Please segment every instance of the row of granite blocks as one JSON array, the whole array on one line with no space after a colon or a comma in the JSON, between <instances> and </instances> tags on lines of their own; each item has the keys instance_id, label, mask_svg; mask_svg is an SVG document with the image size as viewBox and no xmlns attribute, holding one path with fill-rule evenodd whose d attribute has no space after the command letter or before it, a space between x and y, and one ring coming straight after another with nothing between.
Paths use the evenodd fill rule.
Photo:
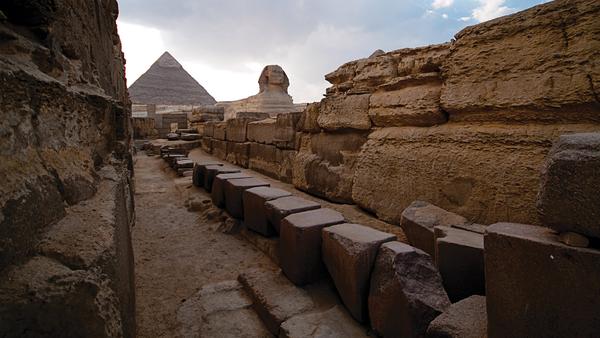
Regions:
<instances>
[{"instance_id":1,"label":"row of granite blocks","mask_svg":"<svg viewBox=\"0 0 600 338\"><path fill-rule=\"evenodd\" d=\"M299 135L295 130L302 113L290 112L292 113L280 113L274 118L265 113L238 113L238 117L222 122L213 121L204 123L201 128L202 138L202 150L216 157L246 168L250 168L266 175L289 183L292 179L292 161L297 152L299 145Z\"/></svg>"},{"instance_id":2,"label":"row of granite blocks","mask_svg":"<svg viewBox=\"0 0 600 338\"><path fill-rule=\"evenodd\" d=\"M415 201L403 211L400 224L412 246L394 242L393 236L363 226L346 224L342 215L332 210L322 208L316 203L297 198L282 190L269 188L267 183L254 179L234 168L215 162L194 165L193 183L211 191L214 203L227 209L232 216L243 219L247 228L266 236L279 235L280 265L285 275L297 285L304 285L330 274L344 303L355 318L364 323L369 321L376 332L386 337L411 337L416 336L444 337L594 337L600 330L600 244L595 232L599 224L591 215L598 211L560 215L563 219L551 228L524 224L498 223L488 226L471 223L463 217L422 201ZM589 145L596 135L575 134L562 137L549 157L559 164L548 166L546 177L561 177L555 181L547 179L540 192L540 205L553 205L552 201L564 200L564 188L590 181L590 167L599 168L594 160L600 156ZM586 193L587 198L577 197L581 201L597 198ZM227 205L227 190L232 197ZM573 149L581 153L572 157ZM261 186L248 188L257 182Z\"/></svg>"},{"instance_id":3,"label":"row of granite blocks","mask_svg":"<svg viewBox=\"0 0 600 338\"><path fill-rule=\"evenodd\" d=\"M304 286L318 281L330 275L346 308L357 321L364 324L370 323L376 333L385 337L435 337L451 332L453 327L433 320L446 310L445 318L452 315L451 304L433 260L425 251L397 241L395 236L362 225L347 223L343 215L335 210L323 208L318 203L294 196L288 191L270 187L269 183L244 173L239 169L214 161L195 163L192 179L194 185L210 192L213 204L224 209L233 217L242 220L246 228L266 237L279 236L279 264L285 276L297 286ZM467 299L467 305L474 303L481 309L481 296ZM269 325L273 334L278 334L279 326ZM464 319L460 319L456 325L464 325Z\"/></svg>"}]
</instances>

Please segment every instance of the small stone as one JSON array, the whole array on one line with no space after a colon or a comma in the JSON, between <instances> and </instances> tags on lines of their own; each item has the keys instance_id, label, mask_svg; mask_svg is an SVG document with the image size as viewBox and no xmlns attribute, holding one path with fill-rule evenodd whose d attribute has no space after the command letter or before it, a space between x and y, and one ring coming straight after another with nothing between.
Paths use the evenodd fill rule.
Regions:
<instances>
[{"instance_id":1,"label":"small stone","mask_svg":"<svg viewBox=\"0 0 600 338\"><path fill-rule=\"evenodd\" d=\"M469 297L451 305L446 311L434 319L430 324L427 330L427 338L482 338L487 337L487 323L486 300L484 296L474 295Z\"/></svg>"},{"instance_id":2,"label":"small stone","mask_svg":"<svg viewBox=\"0 0 600 338\"><path fill-rule=\"evenodd\" d=\"M572 232L565 232L560 234L559 239L561 242L567 245L574 247L578 247L585 248L589 246L589 242L588 238L579 234Z\"/></svg>"}]
</instances>

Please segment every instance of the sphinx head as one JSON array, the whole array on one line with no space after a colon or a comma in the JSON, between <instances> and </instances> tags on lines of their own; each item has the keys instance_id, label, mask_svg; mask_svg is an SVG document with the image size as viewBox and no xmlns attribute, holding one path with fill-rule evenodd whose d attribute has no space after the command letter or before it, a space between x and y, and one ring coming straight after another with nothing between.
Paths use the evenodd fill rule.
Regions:
<instances>
[{"instance_id":1,"label":"sphinx head","mask_svg":"<svg viewBox=\"0 0 600 338\"><path fill-rule=\"evenodd\" d=\"M278 91L283 92L287 94L287 90L289 86L289 80L285 72L280 66L276 65L267 65L263 70L259 78L260 93L267 91Z\"/></svg>"}]
</instances>

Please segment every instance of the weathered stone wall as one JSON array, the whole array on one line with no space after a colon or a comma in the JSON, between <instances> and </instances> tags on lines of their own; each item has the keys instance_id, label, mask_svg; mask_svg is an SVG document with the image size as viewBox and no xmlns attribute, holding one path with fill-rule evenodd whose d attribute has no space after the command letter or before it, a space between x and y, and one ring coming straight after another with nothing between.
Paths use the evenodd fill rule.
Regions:
<instances>
[{"instance_id":1,"label":"weathered stone wall","mask_svg":"<svg viewBox=\"0 0 600 338\"><path fill-rule=\"evenodd\" d=\"M542 165L552 143L560 134L600 130L600 103L597 90L600 73L598 64L600 28L594 21L600 12L600 7L595 1L555 1L516 14L464 29L451 43L420 48L399 50L348 63L325 77L333 84L324 100L305 111L304 121L307 131L335 135L341 131L348 133L364 132L370 134L358 153L339 150L344 159L339 180L324 181L318 178L326 175L299 170L295 184L302 188L311 180L318 194L335 200L342 196L375 213L384 220L398 222L402 210L415 200L425 200L481 223L504 221L538 224L535 205ZM301 148L297 161L315 156ZM333 162L329 159L327 177L335 177ZM336 150L336 146L328 143L327 149ZM348 187L340 195L339 188L344 185Z\"/></svg>"},{"instance_id":2,"label":"weathered stone wall","mask_svg":"<svg viewBox=\"0 0 600 338\"><path fill-rule=\"evenodd\" d=\"M118 9L116 1L43 0L31 1L8 0L0 3L0 175L0 250L0 333L4 336L19 336L25 326L34 335L115 336L135 336L132 252L130 247L129 232L134 220L132 199L131 110L124 74L124 61L116 26Z\"/></svg>"},{"instance_id":3,"label":"weathered stone wall","mask_svg":"<svg viewBox=\"0 0 600 338\"><path fill-rule=\"evenodd\" d=\"M147 139L156 138L159 136L156 127L154 118L142 117L135 117L132 119L133 131L133 137L136 139Z\"/></svg>"}]
</instances>

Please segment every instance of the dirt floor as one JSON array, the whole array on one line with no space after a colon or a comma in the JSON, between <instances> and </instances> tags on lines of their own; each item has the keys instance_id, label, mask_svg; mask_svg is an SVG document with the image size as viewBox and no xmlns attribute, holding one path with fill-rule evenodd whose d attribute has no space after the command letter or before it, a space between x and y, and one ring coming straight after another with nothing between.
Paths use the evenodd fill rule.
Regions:
<instances>
[{"instance_id":1,"label":"dirt floor","mask_svg":"<svg viewBox=\"0 0 600 338\"><path fill-rule=\"evenodd\" d=\"M175 175L159 157L151 157L141 154L136 157L135 173L136 191L135 199L137 220L133 233L133 243L135 259L138 337L180 337L181 325L177 319L177 312L182 303L194 294L205 284L229 280L235 280L241 271L252 267L275 268L274 263L265 255L253 246L239 237L225 234L214 228L223 222L207 220L207 212L189 212L186 207L186 194L178 190ZM198 190L197 194L206 194Z\"/></svg>"}]
</instances>

